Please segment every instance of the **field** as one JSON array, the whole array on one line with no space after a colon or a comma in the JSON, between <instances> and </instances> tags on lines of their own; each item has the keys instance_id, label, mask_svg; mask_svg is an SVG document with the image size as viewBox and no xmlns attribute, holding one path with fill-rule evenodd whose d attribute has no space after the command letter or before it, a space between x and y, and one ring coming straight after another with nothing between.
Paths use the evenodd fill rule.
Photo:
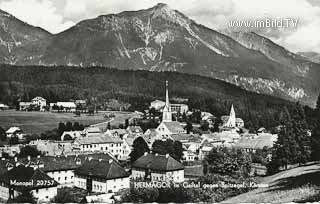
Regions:
<instances>
[{"instance_id":1,"label":"field","mask_svg":"<svg viewBox=\"0 0 320 204\"><path fill-rule=\"evenodd\" d=\"M268 187L264 188L258 188L254 190L247 193L236 196L223 202L224 203L276 203L299 202L311 202L320 201L320 163L316 164L311 164L281 172L277 174L263 178L260 183L263 184L268 184Z\"/></svg>"},{"instance_id":2,"label":"field","mask_svg":"<svg viewBox=\"0 0 320 204\"><path fill-rule=\"evenodd\" d=\"M103 115L110 112L103 112L93 115L95 116L90 116L86 114L82 114L78 117L71 113L62 113L40 112L23 112L10 110L8 111L0 111L0 126L6 129L13 126L17 126L21 128L25 133L32 134L39 134L51 129L57 128L59 122L79 122L84 125L90 125L107 122ZM112 126L117 126L122 123L123 125L126 119L130 119L135 115L134 113L120 112L112 112L115 116L114 120L110 121Z\"/></svg>"}]
</instances>

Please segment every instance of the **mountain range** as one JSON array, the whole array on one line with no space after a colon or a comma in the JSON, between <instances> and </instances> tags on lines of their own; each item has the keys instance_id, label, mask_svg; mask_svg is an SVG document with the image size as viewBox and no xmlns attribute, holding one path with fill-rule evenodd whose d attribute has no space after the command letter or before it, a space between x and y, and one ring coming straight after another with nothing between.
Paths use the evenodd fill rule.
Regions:
<instances>
[{"instance_id":1,"label":"mountain range","mask_svg":"<svg viewBox=\"0 0 320 204\"><path fill-rule=\"evenodd\" d=\"M289 100L300 101L313 107L320 90L320 64L306 57L291 52L264 37L252 32L218 32L197 23L178 11L171 9L167 4L158 4L152 8L136 11L127 11L117 14L103 15L96 18L82 21L70 28L58 34L51 34L43 29L31 26L21 21L9 14L0 10L0 63L15 65L33 65L52 66L61 65L83 67L98 66L129 70L169 71L200 75L222 80L239 86L247 90L279 97Z\"/></svg>"}]
</instances>

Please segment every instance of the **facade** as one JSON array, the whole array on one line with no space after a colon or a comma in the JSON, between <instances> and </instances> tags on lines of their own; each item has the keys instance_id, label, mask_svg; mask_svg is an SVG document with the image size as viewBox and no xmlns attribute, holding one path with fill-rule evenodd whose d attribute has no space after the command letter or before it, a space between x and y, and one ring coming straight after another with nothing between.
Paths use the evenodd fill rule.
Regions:
<instances>
[{"instance_id":1,"label":"facade","mask_svg":"<svg viewBox=\"0 0 320 204\"><path fill-rule=\"evenodd\" d=\"M43 98L39 96L36 97L31 100L31 103L36 106L40 107L40 111L45 111L45 107L47 106L47 103L46 99Z\"/></svg>"},{"instance_id":2,"label":"facade","mask_svg":"<svg viewBox=\"0 0 320 204\"><path fill-rule=\"evenodd\" d=\"M42 140L34 140L30 141L29 145L34 146L40 151L44 153L45 155L50 156L60 155L64 154L66 155L72 153L73 149L73 141L60 141Z\"/></svg>"},{"instance_id":3,"label":"facade","mask_svg":"<svg viewBox=\"0 0 320 204\"><path fill-rule=\"evenodd\" d=\"M132 165L132 178L136 180L153 181L159 181L170 182L170 181L174 182L179 183L184 181L184 166L169 155L165 155L151 154L145 153L144 155L135 161Z\"/></svg>"},{"instance_id":4,"label":"facade","mask_svg":"<svg viewBox=\"0 0 320 204\"><path fill-rule=\"evenodd\" d=\"M129 175L122 167L111 159L110 160L96 159L88 160L78 168L75 171L75 186L84 189L88 190L90 192L105 193L109 193L118 192L124 189L130 188L130 184Z\"/></svg>"},{"instance_id":5,"label":"facade","mask_svg":"<svg viewBox=\"0 0 320 204\"><path fill-rule=\"evenodd\" d=\"M120 159L124 157L125 155L123 147L123 142L121 139L117 138L110 137L109 135L105 135L101 134L102 135L94 136L90 136L76 139L74 143L76 149L81 152L107 152L114 156L115 158Z\"/></svg>"},{"instance_id":6,"label":"facade","mask_svg":"<svg viewBox=\"0 0 320 204\"><path fill-rule=\"evenodd\" d=\"M9 109L9 106L4 104L0 103L0 111L7 110Z\"/></svg>"},{"instance_id":7,"label":"facade","mask_svg":"<svg viewBox=\"0 0 320 204\"><path fill-rule=\"evenodd\" d=\"M184 104L171 104L171 111L175 113L180 113L183 114L181 113L186 113L190 110L189 109L188 105Z\"/></svg>"},{"instance_id":8,"label":"facade","mask_svg":"<svg viewBox=\"0 0 320 204\"><path fill-rule=\"evenodd\" d=\"M32 102L19 102L19 110L22 111L27 111L30 107L32 104Z\"/></svg>"},{"instance_id":9,"label":"facade","mask_svg":"<svg viewBox=\"0 0 320 204\"><path fill-rule=\"evenodd\" d=\"M50 111L54 111L71 112L75 112L77 107L75 103L73 102L58 102L56 103L50 103Z\"/></svg>"}]
</instances>

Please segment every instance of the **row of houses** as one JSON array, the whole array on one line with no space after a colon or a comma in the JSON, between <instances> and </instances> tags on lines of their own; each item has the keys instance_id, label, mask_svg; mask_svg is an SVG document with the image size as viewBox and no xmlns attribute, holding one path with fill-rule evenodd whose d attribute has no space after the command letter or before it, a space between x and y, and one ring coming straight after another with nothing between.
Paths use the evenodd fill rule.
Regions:
<instances>
[{"instance_id":1,"label":"row of houses","mask_svg":"<svg viewBox=\"0 0 320 204\"><path fill-rule=\"evenodd\" d=\"M118 193L130 188L130 180L135 181L144 181L148 182L159 181L180 183L184 181L184 166L179 162L175 160L169 155L159 155L146 153L134 163L129 171L122 167L119 162L115 158L105 152L104 154L82 154L70 156L49 156L30 158L32 157L21 159L16 158L12 159L6 159L2 158L0 162L0 199L4 201L15 198L25 190L32 192L33 196L40 202L50 202L57 194L57 189L65 186L74 187L86 190L89 195L93 193L94 195L103 194Z\"/></svg>"}]
</instances>

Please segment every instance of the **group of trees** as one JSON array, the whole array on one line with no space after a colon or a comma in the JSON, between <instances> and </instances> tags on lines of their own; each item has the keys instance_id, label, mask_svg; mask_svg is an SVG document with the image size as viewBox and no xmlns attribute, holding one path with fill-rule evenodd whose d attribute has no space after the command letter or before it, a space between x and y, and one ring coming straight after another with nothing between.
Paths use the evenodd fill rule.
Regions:
<instances>
[{"instance_id":1,"label":"group of trees","mask_svg":"<svg viewBox=\"0 0 320 204\"><path fill-rule=\"evenodd\" d=\"M269 173L274 173L282 169L287 169L288 165L295 164L303 164L311 160L311 149L310 136L308 132L309 127L306 121L306 118L304 110L299 103L294 105L287 108L286 106L280 114L280 131L278 135L278 139L273 148L272 157L272 161L268 165L268 169Z\"/></svg>"},{"instance_id":2,"label":"group of trees","mask_svg":"<svg viewBox=\"0 0 320 204\"><path fill-rule=\"evenodd\" d=\"M224 147L216 147L218 148L213 148L205 158L204 163L204 173L224 175L237 176L235 175L241 176L245 176L245 177L249 176L250 173L252 160L250 155L242 150Z\"/></svg>"},{"instance_id":3,"label":"group of trees","mask_svg":"<svg viewBox=\"0 0 320 204\"><path fill-rule=\"evenodd\" d=\"M314 112L315 123L314 127L312 131L311 140L311 156L312 160L316 161L320 161L320 95L319 95L315 111Z\"/></svg>"}]
</instances>

